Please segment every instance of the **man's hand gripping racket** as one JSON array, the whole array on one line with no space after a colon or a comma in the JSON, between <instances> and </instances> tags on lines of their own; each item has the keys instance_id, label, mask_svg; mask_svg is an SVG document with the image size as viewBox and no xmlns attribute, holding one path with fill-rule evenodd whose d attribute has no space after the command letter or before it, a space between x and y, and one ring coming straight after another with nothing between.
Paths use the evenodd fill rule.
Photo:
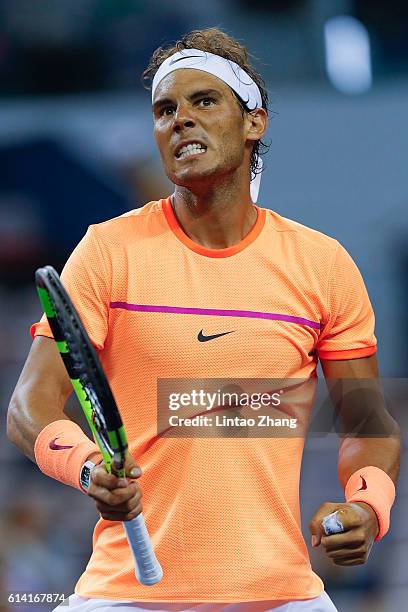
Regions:
<instances>
[{"instance_id":1,"label":"man's hand gripping racket","mask_svg":"<svg viewBox=\"0 0 408 612\"><path fill-rule=\"evenodd\" d=\"M54 269L50 265L36 271L36 283L38 294L59 351L96 442L101 450L106 471L120 477L125 477L125 467L128 445L126 435L118 408L98 357L78 314ZM163 571L155 555L142 514L123 524L129 544L135 560L136 569L135 576L142 585L154 585L162 579Z\"/></svg>"}]
</instances>

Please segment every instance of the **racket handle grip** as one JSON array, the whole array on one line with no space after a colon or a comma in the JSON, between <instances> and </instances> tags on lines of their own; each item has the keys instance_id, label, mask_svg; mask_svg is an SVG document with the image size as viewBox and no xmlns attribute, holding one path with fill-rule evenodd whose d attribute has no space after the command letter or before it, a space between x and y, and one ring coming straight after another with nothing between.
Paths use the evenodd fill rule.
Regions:
<instances>
[{"instance_id":1,"label":"racket handle grip","mask_svg":"<svg viewBox=\"0 0 408 612\"><path fill-rule=\"evenodd\" d=\"M130 521L123 522L124 527L130 547L134 556L136 569L135 574L138 581L145 586L150 586L160 582L163 576L163 571L155 555L145 523L143 516L144 515L140 514Z\"/></svg>"}]
</instances>

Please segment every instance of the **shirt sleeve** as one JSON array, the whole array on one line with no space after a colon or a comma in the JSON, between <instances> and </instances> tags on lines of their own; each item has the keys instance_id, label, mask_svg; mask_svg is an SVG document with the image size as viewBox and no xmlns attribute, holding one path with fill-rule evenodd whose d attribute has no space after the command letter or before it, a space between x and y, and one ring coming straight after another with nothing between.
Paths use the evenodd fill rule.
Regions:
<instances>
[{"instance_id":1,"label":"shirt sleeve","mask_svg":"<svg viewBox=\"0 0 408 612\"><path fill-rule=\"evenodd\" d=\"M111 290L111 270L106 249L102 249L96 233L95 226L89 226L88 231L76 247L67 261L61 274L61 280L71 299L74 304L92 342L99 351L103 349L108 329L109 306ZM39 321L31 326L30 331L32 337L41 336L53 337L45 315Z\"/></svg>"},{"instance_id":2,"label":"shirt sleeve","mask_svg":"<svg viewBox=\"0 0 408 612\"><path fill-rule=\"evenodd\" d=\"M342 246L338 244L329 280L327 299L327 317L317 345L318 358L336 360L360 358L370 356L376 352L376 339L374 333L375 319L374 314L362 276L352 258Z\"/></svg>"}]
</instances>

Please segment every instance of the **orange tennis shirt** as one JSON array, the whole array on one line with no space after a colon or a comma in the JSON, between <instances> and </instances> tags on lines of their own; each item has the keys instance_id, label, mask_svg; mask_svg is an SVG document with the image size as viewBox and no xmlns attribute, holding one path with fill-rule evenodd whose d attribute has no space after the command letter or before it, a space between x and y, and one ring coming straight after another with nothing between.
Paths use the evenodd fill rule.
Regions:
<instances>
[{"instance_id":1,"label":"orange tennis shirt","mask_svg":"<svg viewBox=\"0 0 408 612\"><path fill-rule=\"evenodd\" d=\"M317 359L349 359L372 355L376 350L373 313L361 275L345 249L335 240L259 206L257 220L251 231L238 245L218 250L206 248L190 240L180 227L168 199L153 202L114 219L90 227L64 267L62 278L100 355L123 418L133 456L142 467L143 512L154 547L164 571L163 581L151 587L139 585L134 576L134 564L121 523L99 519L94 531L92 556L74 591L84 597L154 601L204 602L306 599L318 596L324 588L321 580L312 570L300 527L299 484L304 438L163 438L157 435L157 379L162 378L315 378ZM32 326L32 335L52 336L45 320ZM198 342L199 332L207 336L234 330L212 341Z\"/></svg>"}]
</instances>

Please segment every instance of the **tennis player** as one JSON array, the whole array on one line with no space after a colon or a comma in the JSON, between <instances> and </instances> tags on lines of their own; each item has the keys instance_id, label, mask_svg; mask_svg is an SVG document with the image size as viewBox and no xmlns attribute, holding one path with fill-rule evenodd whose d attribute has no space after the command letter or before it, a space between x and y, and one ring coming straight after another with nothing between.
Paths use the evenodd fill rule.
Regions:
<instances>
[{"instance_id":1,"label":"tennis player","mask_svg":"<svg viewBox=\"0 0 408 612\"><path fill-rule=\"evenodd\" d=\"M309 379L315 377L318 358L327 378L377 378L373 313L361 275L347 252L336 240L283 217L255 203L262 170L260 148L268 123L267 94L262 80L249 63L246 48L216 28L189 33L173 47L156 50L144 75L151 82L154 135L166 174L176 186L173 195L89 228L64 267L62 278L99 353L121 411L131 447L125 480L106 474L97 448L62 411L72 389L44 318L32 326L33 345L12 398L8 416L8 436L47 475L83 491L94 500L101 517L94 530L92 556L69 601L72 611L149 610L328 612L336 609L311 565L300 525L299 486L303 437L165 437L157 435L157 379L227 377ZM375 438L344 438L339 450L339 475L346 499L322 503L310 523L312 546L320 546L336 565L349 566L364 563L374 543L388 531L398 469L399 442L398 435ZM144 517L165 576L155 586L144 586L135 581L133 561L120 520L128 521L140 512L142 490ZM332 513L337 533L324 535L322 520ZM344 397L343 412L352 411Z\"/></svg>"}]
</instances>

